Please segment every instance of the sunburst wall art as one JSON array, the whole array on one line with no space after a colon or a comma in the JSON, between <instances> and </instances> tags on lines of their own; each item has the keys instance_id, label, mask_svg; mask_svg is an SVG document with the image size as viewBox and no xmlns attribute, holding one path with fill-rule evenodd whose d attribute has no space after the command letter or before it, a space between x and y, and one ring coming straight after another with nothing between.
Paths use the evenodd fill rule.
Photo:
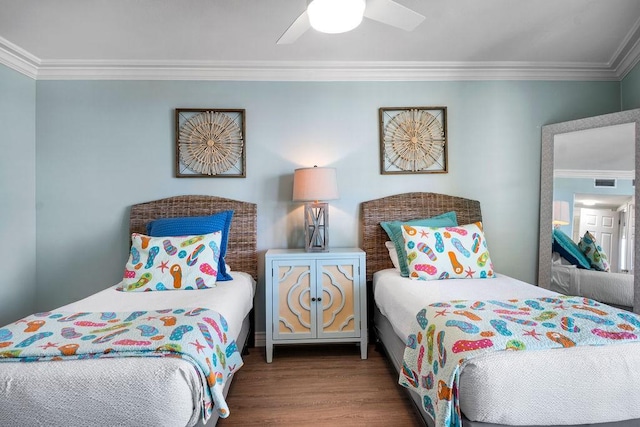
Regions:
<instances>
[{"instance_id":1,"label":"sunburst wall art","mask_svg":"<svg viewBox=\"0 0 640 427\"><path fill-rule=\"evenodd\" d=\"M380 174L447 173L447 132L446 107L394 107L394 108L379 108L380 136Z\"/></svg>"},{"instance_id":2,"label":"sunburst wall art","mask_svg":"<svg viewBox=\"0 0 640 427\"><path fill-rule=\"evenodd\" d=\"M246 148L245 133L245 109L175 109L176 133L176 177L245 177Z\"/></svg>"}]
</instances>

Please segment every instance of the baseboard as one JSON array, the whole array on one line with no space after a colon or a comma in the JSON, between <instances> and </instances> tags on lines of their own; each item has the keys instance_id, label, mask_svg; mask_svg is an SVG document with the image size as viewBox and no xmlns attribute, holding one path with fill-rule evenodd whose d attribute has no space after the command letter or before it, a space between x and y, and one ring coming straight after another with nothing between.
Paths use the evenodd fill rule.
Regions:
<instances>
[{"instance_id":1,"label":"baseboard","mask_svg":"<svg viewBox=\"0 0 640 427\"><path fill-rule=\"evenodd\" d=\"M266 345L266 332L256 332L255 335L255 347L265 347Z\"/></svg>"}]
</instances>

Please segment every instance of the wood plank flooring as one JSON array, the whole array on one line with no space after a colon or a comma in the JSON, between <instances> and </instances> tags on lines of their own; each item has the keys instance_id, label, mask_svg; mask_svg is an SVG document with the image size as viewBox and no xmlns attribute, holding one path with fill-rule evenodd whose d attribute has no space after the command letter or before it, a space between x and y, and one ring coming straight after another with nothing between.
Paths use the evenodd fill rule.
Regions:
<instances>
[{"instance_id":1,"label":"wood plank flooring","mask_svg":"<svg viewBox=\"0 0 640 427\"><path fill-rule=\"evenodd\" d=\"M404 389L397 384L397 375L383 353L376 351L373 345L369 346L368 360L361 360L359 348L355 345L315 345L311 346L276 346L273 363L265 363L264 348L250 348L250 354L243 356L245 364L235 375L227 400L231 415L226 419L221 419L217 425L222 427L259 425L296 426L422 426L421 421Z\"/></svg>"}]
</instances>

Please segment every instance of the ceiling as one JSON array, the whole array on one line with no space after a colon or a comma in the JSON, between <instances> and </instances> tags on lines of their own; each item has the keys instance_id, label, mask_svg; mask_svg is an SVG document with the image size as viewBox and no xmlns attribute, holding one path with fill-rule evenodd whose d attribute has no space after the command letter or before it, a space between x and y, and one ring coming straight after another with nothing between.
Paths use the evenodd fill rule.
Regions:
<instances>
[{"instance_id":1,"label":"ceiling","mask_svg":"<svg viewBox=\"0 0 640 427\"><path fill-rule=\"evenodd\" d=\"M614 195L592 194L574 194L574 208L601 209L614 210L628 203L632 200L632 196L626 195ZM574 210L574 216L579 216L579 211Z\"/></svg>"},{"instance_id":2,"label":"ceiling","mask_svg":"<svg viewBox=\"0 0 640 427\"><path fill-rule=\"evenodd\" d=\"M620 80L637 63L640 56L640 0L395 0L403 5L425 15L425 21L411 33L367 19L353 31L335 36L310 30L292 45L277 45L276 41L306 7L305 0L0 0L0 62L37 79L66 78L133 78L267 80L436 80L459 79L527 79Z\"/></svg>"}]
</instances>

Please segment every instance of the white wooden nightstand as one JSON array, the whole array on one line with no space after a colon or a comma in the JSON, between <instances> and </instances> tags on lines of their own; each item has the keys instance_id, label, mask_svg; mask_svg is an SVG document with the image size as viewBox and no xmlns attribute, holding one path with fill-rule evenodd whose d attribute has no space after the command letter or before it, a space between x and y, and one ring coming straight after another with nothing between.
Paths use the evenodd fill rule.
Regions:
<instances>
[{"instance_id":1,"label":"white wooden nightstand","mask_svg":"<svg viewBox=\"0 0 640 427\"><path fill-rule=\"evenodd\" d=\"M354 342L360 344L362 360L367 358L367 316L365 268L365 253L357 248L336 248L326 252L306 252L301 249L276 249L268 250L265 257L266 305L266 363L272 363L274 345L310 343L339 343Z\"/></svg>"}]
</instances>

